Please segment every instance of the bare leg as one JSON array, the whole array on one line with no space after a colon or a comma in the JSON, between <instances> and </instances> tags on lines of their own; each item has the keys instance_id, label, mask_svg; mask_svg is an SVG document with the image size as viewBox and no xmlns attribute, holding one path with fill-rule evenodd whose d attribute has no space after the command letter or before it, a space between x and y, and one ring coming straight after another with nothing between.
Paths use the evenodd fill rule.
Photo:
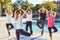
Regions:
<instances>
[{"instance_id":1,"label":"bare leg","mask_svg":"<svg viewBox=\"0 0 60 40\"><path fill-rule=\"evenodd\" d=\"M7 31L10 37L10 33L9 24L6 23Z\"/></svg>"},{"instance_id":2,"label":"bare leg","mask_svg":"<svg viewBox=\"0 0 60 40\"><path fill-rule=\"evenodd\" d=\"M44 31L44 27L43 27L41 32L41 36L42 36Z\"/></svg>"},{"instance_id":3,"label":"bare leg","mask_svg":"<svg viewBox=\"0 0 60 40\"><path fill-rule=\"evenodd\" d=\"M41 26L42 32L41 30L41 35L43 35L44 29L44 20L41 20L41 24L42 28Z\"/></svg>"},{"instance_id":4,"label":"bare leg","mask_svg":"<svg viewBox=\"0 0 60 40\"><path fill-rule=\"evenodd\" d=\"M10 29L7 29L9 35L10 37Z\"/></svg>"},{"instance_id":5,"label":"bare leg","mask_svg":"<svg viewBox=\"0 0 60 40\"><path fill-rule=\"evenodd\" d=\"M50 40L52 40L52 37L50 37Z\"/></svg>"},{"instance_id":6,"label":"bare leg","mask_svg":"<svg viewBox=\"0 0 60 40\"><path fill-rule=\"evenodd\" d=\"M19 40L20 40L20 36L23 34L19 33Z\"/></svg>"}]
</instances>

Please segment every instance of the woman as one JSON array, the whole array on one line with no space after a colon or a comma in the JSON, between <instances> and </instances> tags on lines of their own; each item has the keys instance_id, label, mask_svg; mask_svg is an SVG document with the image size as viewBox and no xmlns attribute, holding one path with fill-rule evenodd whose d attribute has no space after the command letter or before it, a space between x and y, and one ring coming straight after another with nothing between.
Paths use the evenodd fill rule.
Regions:
<instances>
[{"instance_id":1,"label":"woman","mask_svg":"<svg viewBox=\"0 0 60 40\"><path fill-rule=\"evenodd\" d=\"M55 26L54 20L56 16L56 13L52 11L52 7L50 11L48 12L50 13L47 13L48 25L48 27L50 38L52 40L52 37L53 33L57 32L58 31L56 27ZM52 28L54 31L52 33Z\"/></svg>"},{"instance_id":2,"label":"woman","mask_svg":"<svg viewBox=\"0 0 60 40\"><path fill-rule=\"evenodd\" d=\"M16 34L17 40L20 40L19 36L23 35L28 36L32 35L31 34L27 32L24 31L23 28L22 18L25 16L25 11L24 10L20 8L20 9L19 11L19 9L15 11L15 20L17 23L16 30ZM21 15L20 11L21 12L20 10L21 10L24 12L22 16Z\"/></svg>"},{"instance_id":3,"label":"woman","mask_svg":"<svg viewBox=\"0 0 60 40\"><path fill-rule=\"evenodd\" d=\"M14 27L11 22L12 18L12 14L13 14L11 10L12 9L7 8L5 11L6 15L6 25L9 36L10 36L10 29L14 28ZM10 28L10 26L11 26L11 27Z\"/></svg>"},{"instance_id":4,"label":"woman","mask_svg":"<svg viewBox=\"0 0 60 40\"><path fill-rule=\"evenodd\" d=\"M45 6L42 6L42 8L38 10L40 16L40 20L38 22L37 20L37 25L41 30L42 28L41 35L43 35L44 27L45 22L46 18L46 15L47 11L45 10L48 10L43 7Z\"/></svg>"},{"instance_id":5,"label":"woman","mask_svg":"<svg viewBox=\"0 0 60 40\"><path fill-rule=\"evenodd\" d=\"M33 34L32 27L32 11L29 7L26 12L26 20L27 18L26 23L26 31L28 31L28 26L30 29L30 33Z\"/></svg>"}]
</instances>

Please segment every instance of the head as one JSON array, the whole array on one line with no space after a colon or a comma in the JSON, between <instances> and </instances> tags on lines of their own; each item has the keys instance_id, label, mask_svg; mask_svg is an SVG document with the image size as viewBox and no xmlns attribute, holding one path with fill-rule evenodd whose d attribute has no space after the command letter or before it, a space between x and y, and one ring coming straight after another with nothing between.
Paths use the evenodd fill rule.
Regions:
<instances>
[{"instance_id":1,"label":"head","mask_svg":"<svg viewBox=\"0 0 60 40\"><path fill-rule=\"evenodd\" d=\"M51 7L49 15L51 17L54 15Z\"/></svg>"},{"instance_id":2,"label":"head","mask_svg":"<svg viewBox=\"0 0 60 40\"><path fill-rule=\"evenodd\" d=\"M27 11L28 14L31 14L31 10L29 8Z\"/></svg>"},{"instance_id":3,"label":"head","mask_svg":"<svg viewBox=\"0 0 60 40\"><path fill-rule=\"evenodd\" d=\"M52 17L53 17L53 13L49 13L49 16Z\"/></svg>"},{"instance_id":4,"label":"head","mask_svg":"<svg viewBox=\"0 0 60 40\"><path fill-rule=\"evenodd\" d=\"M50 17L53 17L54 15L53 10L52 12L52 7L49 14Z\"/></svg>"},{"instance_id":5,"label":"head","mask_svg":"<svg viewBox=\"0 0 60 40\"><path fill-rule=\"evenodd\" d=\"M15 20L17 20L21 15L17 9L15 12Z\"/></svg>"},{"instance_id":6,"label":"head","mask_svg":"<svg viewBox=\"0 0 60 40\"><path fill-rule=\"evenodd\" d=\"M11 10L9 9L7 9L6 12L9 16L11 14Z\"/></svg>"},{"instance_id":7,"label":"head","mask_svg":"<svg viewBox=\"0 0 60 40\"><path fill-rule=\"evenodd\" d=\"M12 12L11 8L8 4L6 8L6 12L9 16Z\"/></svg>"}]
</instances>

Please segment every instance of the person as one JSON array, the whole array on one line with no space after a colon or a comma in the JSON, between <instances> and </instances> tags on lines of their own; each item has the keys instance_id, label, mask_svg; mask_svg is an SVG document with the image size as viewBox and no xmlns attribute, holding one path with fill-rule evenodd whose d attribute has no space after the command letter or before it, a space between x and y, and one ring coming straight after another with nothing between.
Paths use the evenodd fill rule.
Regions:
<instances>
[{"instance_id":1,"label":"person","mask_svg":"<svg viewBox=\"0 0 60 40\"><path fill-rule=\"evenodd\" d=\"M50 38L52 40L52 37L53 33L57 32L58 31L56 27L55 26L54 20L56 16L56 12L52 11L52 7L51 9L47 14L48 26L48 27ZM52 33L52 28L54 31Z\"/></svg>"},{"instance_id":2,"label":"person","mask_svg":"<svg viewBox=\"0 0 60 40\"><path fill-rule=\"evenodd\" d=\"M26 20L27 18L26 23L26 31L28 31L28 26L30 29L30 33L33 34L32 27L32 10L28 7L27 11L26 12Z\"/></svg>"},{"instance_id":3,"label":"person","mask_svg":"<svg viewBox=\"0 0 60 40\"><path fill-rule=\"evenodd\" d=\"M42 6L42 8L38 10L40 17L39 21L38 19L37 21L37 25L41 30L42 28L41 35L43 35L44 27L45 22L46 18L46 15L47 11L45 10L48 10L43 7L45 6Z\"/></svg>"},{"instance_id":4,"label":"person","mask_svg":"<svg viewBox=\"0 0 60 40\"><path fill-rule=\"evenodd\" d=\"M10 36L10 29L14 28L14 27L11 21L12 21L12 18L13 14L12 16L13 13L11 9L9 8L8 7L5 11L6 17L6 25L9 36Z\"/></svg>"},{"instance_id":5,"label":"person","mask_svg":"<svg viewBox=\"0 0 60 40\"><path fill-rule=\"evenodd\" d=\"M26 32L23 30L23 23L22 23L22 19L25 16L25 11L23 9L20 8L21 6L19 5L19 7L18 10L16 10L14 14L15 14L15 20L17 22L17 26L16 26L16 37L17 37L17 40L20 40L19 36L21 36L21 35L25 35L25 36L31 36L31 34L27 32ZM20 10L22 10L24 13L21 15L21 13L20 13L21 11ZM19 9L20 9L20 10Z\"/></svg>"}]
</instances>

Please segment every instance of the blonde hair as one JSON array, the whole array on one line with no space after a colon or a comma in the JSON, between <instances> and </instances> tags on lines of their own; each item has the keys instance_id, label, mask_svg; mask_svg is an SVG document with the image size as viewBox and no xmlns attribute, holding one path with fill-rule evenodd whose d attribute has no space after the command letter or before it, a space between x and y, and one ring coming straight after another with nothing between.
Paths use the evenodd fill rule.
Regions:
<instances>
[{"instance_id":1,"label":"blonde hair","mask_svg":"<svg viewBox=\"0 0 60 40\"><path fill-rule=\"evenodd\" d=\"M12 10L7 8L5 11L5 13L6 13L9 14L7 13L11 14L12 12Z\"/></svg>"}]
</instances>

